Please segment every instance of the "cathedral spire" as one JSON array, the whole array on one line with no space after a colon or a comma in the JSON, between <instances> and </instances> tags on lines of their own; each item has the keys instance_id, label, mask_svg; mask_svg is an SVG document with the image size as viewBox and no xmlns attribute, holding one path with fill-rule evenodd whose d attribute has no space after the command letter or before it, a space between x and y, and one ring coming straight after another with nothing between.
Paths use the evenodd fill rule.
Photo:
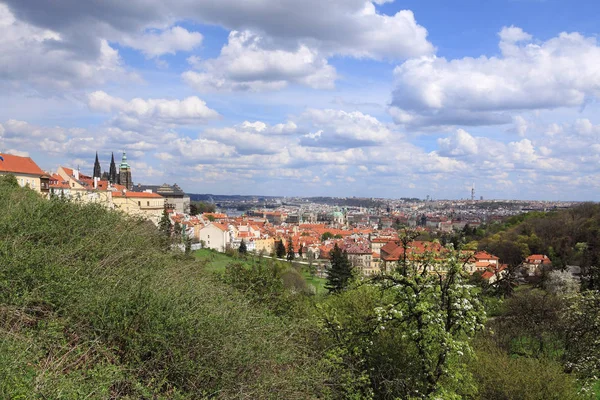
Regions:
<instances>
[{"instance_id":1,"label":"cathedral spire","mask_svg":"<svg viewBox=\"0 0 600 400\"><path fill-rule=\"evenodd\" d=\"M115 161L114 158L114 153L111 153L111 161L109 169L109 180L111 184L115 184L119 183L118 178Z\"/></svg>"},{"instance_id":2,"label":"cathedral spire","mask_svg":"<svg viewBox=\"0 0 600 400\"><path fill-rule=\"evenodd\" d=\"M98 157L98 153L96 151L96 156L94 165L93 174L93 178L101 178L101 169Z\"/></svg>"}]
</instances>

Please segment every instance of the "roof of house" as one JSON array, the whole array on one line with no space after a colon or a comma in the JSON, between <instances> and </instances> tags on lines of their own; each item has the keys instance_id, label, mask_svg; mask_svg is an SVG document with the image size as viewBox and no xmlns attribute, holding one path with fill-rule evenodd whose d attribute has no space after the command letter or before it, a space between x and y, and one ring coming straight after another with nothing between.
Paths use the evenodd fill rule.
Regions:
<instances>
[{"instance_id":1,"label":"roof of house","mask_svg":"<svg viewBox=\"0 0 600 400\"><path fill-rule=\"evenodd\" d=\"M140 192L124 191L116 191L112 193L113 198L114 197L136 198L155 198L157 199L164 198L158 194L154 193Z\"/></svg>"},{"instance_id":2,"label":"roof of house","mask_svg":"<svg viewBox=\"0 0 600 400\"><path fill-rule=\"evenodd\" d=\"M74 170L70 168L65 167L61 167L69 176L74 177L75 177ZM79 172L79 179L93 179L92 177Z\"/></svg>"},{"instance_id":3,"label":"roof of house","mask_svg":"<svg viewBox=\"0 0 600 400\"><path fill-rule=\"evenodd\" d=\"M65 181L64 178L57 174L52 174L50 178L50 187L53 188L62 189L66 189L70 188L68 181Z\"/></svg>"},{"instance_id":4,"label":"roof of house","mask_svg":"<svg viewBox=\"0 0 600 400\"><path fill-rule=\"evenodd\" d=\"M476 253L472 256L477 260L498 260L499 258L484 251L480 251Z\"/></svg>"},{"instance_id":5,"label":"roof of house","mask_svg":"<svg viewBox=\"0 0 600 400\"><path fill-rule=\"evenodd\" d=\"M41 176L46 174L30 157L22 157L9 154L0 154L3 160L4 161L0 160L0 172L18 173L34 175L38 175Z\"/></svg>"}]
</instances>

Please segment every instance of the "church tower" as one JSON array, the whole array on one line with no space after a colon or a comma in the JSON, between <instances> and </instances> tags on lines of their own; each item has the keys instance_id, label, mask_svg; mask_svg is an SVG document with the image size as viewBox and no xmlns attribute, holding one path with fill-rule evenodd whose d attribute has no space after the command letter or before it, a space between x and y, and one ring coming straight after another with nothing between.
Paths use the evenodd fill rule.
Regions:
<instances>
[{"instance_id":1,"label":"church tower","mask_svg":"<svg viewBox=\"0 0 600 400\"><path fill-rule=\"evenodd\" d=\"M126 153L123 152L122 160L120 164L119 171L119 180L121 185L125 186L127 190L133 190L133 184L131 172L131 169L127 161Z\"/></svg>"},{"instance_id":2,"label":"church tower","mask_svg":"<svg viewBox=\"0 0 600 400\"><path fill-rule=\"evenodd\" d=\"M109 180L111 184L115 184L119 183L119 177L117 174L115 162L114 157L114 153L111 153L111 161L109 169Z\"/></svg>"},{"instance_id":3,"label":"church tower","mask_svg":"<svg viewBox=\"0 0 600 400\"><path fill-rule=\"evenodd\" d=\"M101 172L101 168L98 157L98 153L96 151L96 156L94 165L93 174L93 178L97 178L100 179L102 174Z\"/></svg>"}]
</instances>

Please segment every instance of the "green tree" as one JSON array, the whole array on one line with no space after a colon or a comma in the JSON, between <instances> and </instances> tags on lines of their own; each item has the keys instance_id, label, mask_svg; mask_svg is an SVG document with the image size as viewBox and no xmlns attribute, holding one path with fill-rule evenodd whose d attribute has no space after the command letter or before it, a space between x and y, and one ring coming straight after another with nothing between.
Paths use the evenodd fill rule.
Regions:
<instances>
[{"instance_id":1,"label":"green tree","mask_svg":"<svg viewBox=\"0 0 600 400\"><path fill-rule=\"evenodd\" d=\"M303 252L303 245L301 244L299 245L298 254L300 258L302 258Z\"/></svg>"},{"instance_id":2,"label":"green tree","mask_svg":"<svg viewBox=\"0 0 600 400\"><path fill-rule=\"evenodd\" d=\"M247 247L245 242L243 238L238 249L238 251L240 255L246 255L247 253Z\"/></svg>"},{"instance_id":3,"label":"green tree","mask_svg":"<svg viewBox=\"0 0 600 400\"><path fill-rule=\"evenodd\" d=\"M330 252L330 261L331 265L327 271L327 281L324 287L332 293L338 293L344 290L349 284L353 275L353 267L349 260L346 252L341 250L336 242L334 247Z\"/></svg>"},{"instance_id":4,"label":"green tree","mask_svg":"<svg viewBox=\"0 0 600 400\"><path fill-rule=\"evenodd\" d=\"M164 236L169 237L170 237L171 233L171 227L172 227L170 219L166 209L164 209L163 212L162 216L159 222L159 230Z\"/></svg>"},{"instance_id":5,"label":"green tree","mask_svg":"<svg viewBox=\"0 0 600 400\"><path fill-rule=\"evenodd\" d=\"M295 256L294 246L293 245L292 239L291 236L288 240L287 247L287 257L286 255L287 260L291 262L292 261L294 260Z\"/></svg>"},{"instance_id":6,"label":"green tree","mask_svg":"<svg viewBox=\"0 0 600 400\"><path fill-rule=\"evenodd\" d=\"M334 235L330 232L324 232L321 236L321 241L325 241L330 239L334 237Z\"/></svg>"},{"instance_id":7,"label":"green tree","mask_svg":"<svg viewBox=\"0 0 600 400\"><path fill-rule=\"evenodd\" d=\"M410 245L408 240L404 251L410 256L402 257L397 267L390 273L377 276L371 280L329 298L324 307L324 327L333 345L331 354L352 372L349 382L366 382L360 389L362 396L380 399L395 398L409 399L416 398L456 399L471 397L476 391L476 382L468 371L468 356L472 351L470 343L476 332L483 328L486 313L478 297L478 290L468 283L468 278L459 252L451 249L433 252L417 257L407 251Z\"/></svg>"},{"instance_id":8,"label":"green tree","mask_svg":"<svg viewBox=\"0 0 600 400\"><path fill-rule=\"evenodd\" d=\"M284 245L282 240L280 240L276 242L276 254L277 258L284 258L286 255L286 250L285 245Z\"/></svg>"}]
</instances>

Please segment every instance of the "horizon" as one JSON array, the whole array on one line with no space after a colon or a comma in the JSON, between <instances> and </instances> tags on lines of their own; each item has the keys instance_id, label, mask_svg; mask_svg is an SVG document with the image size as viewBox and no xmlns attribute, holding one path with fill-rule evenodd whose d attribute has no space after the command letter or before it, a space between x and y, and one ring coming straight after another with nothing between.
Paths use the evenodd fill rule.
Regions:
<instances>
[{"instance_id":1,"label":"horizon","mask_svg":"<svg viewBox=\"0 0 600 400\"><path fill-rule=\"evenodd\" d=\"M0 0L0 152L31 157L42 169L55 172L59 164L91 172L97 150L102 168L108 167L112 151L120 161L120 151L126 151L134 182L179 184L187 194L263 192L258 196L288 197L431 198L452 201L469 200L472 185L485 201L600 202L600 90L598 28L600 4L590 0L565 3L557 0L494 0L475 6L466 0L449 3L439 0L358 0L323 2L310 0L301 10L294 1L250 3L228 0L219 3L175 1L168 6L157 0L95 5L69 0L56 4Z\"/></svg>"}]
</instances>

